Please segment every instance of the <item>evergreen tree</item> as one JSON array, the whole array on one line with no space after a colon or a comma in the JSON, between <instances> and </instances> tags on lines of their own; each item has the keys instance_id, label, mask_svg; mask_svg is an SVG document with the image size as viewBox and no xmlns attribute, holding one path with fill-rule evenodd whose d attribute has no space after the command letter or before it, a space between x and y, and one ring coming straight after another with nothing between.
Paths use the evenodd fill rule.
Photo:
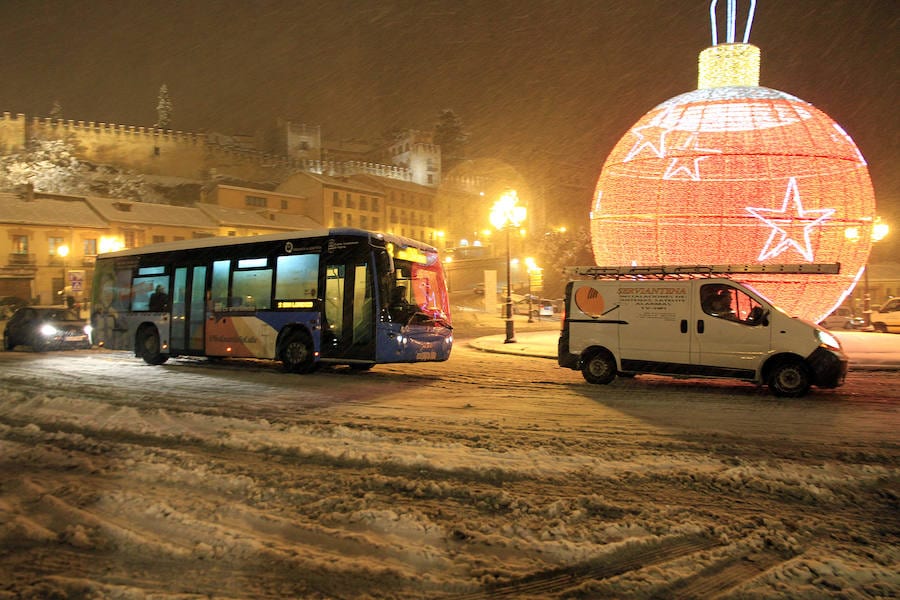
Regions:
<instances>
[{"instance_id":1,"label":"evergreen tree","mask_svg":"<svg viewBox=\"0 0 900 600\"><path fill-rule=\"evenodd\" d=\"M572 266L595 265L590 232L582 227L576 230L554 231L546 233L539 242L538 253L540 264L543 268L544 294L550 297L558 297L562 295L566 281L563 272L566 267Z\"/></svg>"},{"instance_id":2,"label":"evergreen tree","mask_svg":"<svg viewBox=\"0 0 900 600\"><path fill-rule=\"evenodd\" d=\"M165 129L170 127L171 123L171 118L173 107L169 94L168 88L166 84L162 84L159 91L156 111L157 109L157 121L154 127L156 128Z\"/></svg>"},{"instance_id":3,"label":"evergreen tree","mask_svg":"<svg viewBox=\"0 0 900 600\"><path fill-rule=\"evenodd\" d=\"M469 134L465 132L460 117L451 109L443 109L440 113L434 128L434 142L441 147L442 162L445 170L451 167L465 158L465 147L468 141Z\"/></svg>"},{"instance_id":4,"label":"evergreen tree","mask_svg":"<svg viewBox=\"0 0 900 600\"><path fill-rule=\"evenodd\" d=\"M51 119L56 120L63 120L63 111L62 106L59 100L55 100L52 107L49 115Z\"/></svg>"}]
</instances>

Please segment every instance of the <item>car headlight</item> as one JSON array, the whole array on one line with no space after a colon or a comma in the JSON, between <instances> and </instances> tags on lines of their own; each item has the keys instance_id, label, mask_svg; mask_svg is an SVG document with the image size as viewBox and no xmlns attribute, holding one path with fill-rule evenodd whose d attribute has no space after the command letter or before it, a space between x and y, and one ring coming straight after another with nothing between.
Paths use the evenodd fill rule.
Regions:
<instances>
[{"instance_id":1,"label":"car headlight","mask_svg":"<svg viewBox=\"0 0 900 600\"><path fill-rule=\"evenodd\" d=\"M816 334L817 340L822 344L833 349L841 350L841 345L838 339L834 335L827 331L821 329L817 329Z\"/></svg>"},{"instance_id":2,"label":"car headlight","mask_svg":"<svg viewBox=\"0 0 900 600\"><path fill-rule=\"evenodd\" d=\"M52 337L57 335L58 331L53 325L47 324L41 325L40 332L44 337Z\"/></svg>"},{"instance_id":3,"label":"car headlight","mask_svg":"<svg viewBox=\"0 0 900 600\"><path fill-rule=\"evenodd\" d=\"M83 330L85 334L89 336L91 335L93 330L92 326L88 324L84 326Z\"/></svg>"}]
</instances>

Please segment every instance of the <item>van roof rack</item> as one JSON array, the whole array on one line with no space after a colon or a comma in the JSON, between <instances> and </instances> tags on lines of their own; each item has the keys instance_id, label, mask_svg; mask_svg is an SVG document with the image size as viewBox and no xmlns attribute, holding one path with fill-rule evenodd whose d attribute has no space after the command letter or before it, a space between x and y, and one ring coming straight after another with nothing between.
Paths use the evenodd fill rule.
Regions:
<instances>
[{"instance_id":1,"label":"van roof rack","mask_svg":"<svg viewBox=\"0 0 900 600\"><path fill-rule=\"evenodd\" d=\"M563 270L570 278L583 277L598 279L642 278L671 279L722 276L740 274L838 274L840 270L840 263L831 263L807 264L728 264L706 265L663 265L641 266L582 266L568 267Z\"/></svg>"}]
</instances>

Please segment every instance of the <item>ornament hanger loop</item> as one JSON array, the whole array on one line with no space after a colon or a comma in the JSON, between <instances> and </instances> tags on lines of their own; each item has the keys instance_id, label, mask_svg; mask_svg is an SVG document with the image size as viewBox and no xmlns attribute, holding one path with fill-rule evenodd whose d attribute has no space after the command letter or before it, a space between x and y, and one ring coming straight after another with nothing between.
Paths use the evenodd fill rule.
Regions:
<instances>
[{"instance_id":1,"label":"ornament hanger loop","mask_svg":"<svg viewBox=\"0 0 900 600\"><path fill-rule=\"evenodd\" d=\"M726 42L730 44L735 43L736 4L738 0L727 0L726 19L727 29ZM712 46L718 45L718 29L716 15L718 0L711 0L710 9L710 14L712 34ZM748 42L756 7L756 0L750 0L750 6L747 18L744 32L743 43L747 44Z\"/></svg>"}]
</instances>

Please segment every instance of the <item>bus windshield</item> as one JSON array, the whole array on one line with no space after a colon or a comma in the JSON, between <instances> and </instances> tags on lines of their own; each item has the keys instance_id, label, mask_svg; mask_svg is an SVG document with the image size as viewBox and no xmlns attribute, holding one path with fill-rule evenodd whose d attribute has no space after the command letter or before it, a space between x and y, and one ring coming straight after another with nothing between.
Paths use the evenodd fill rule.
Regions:
<instances>
[{"instance_id":1,"label":"bus windshield","mask_svg":"<svg viewBox=\"0 0 900 600\"><path fill-rule=\"evenodd\" d=\"M406 260L394 260L396 284L408 303L415 306L417 311L425 314L431 319L449 324L450 320L449 299L444 282L443 271L435 253L431 253L427 262L417 262Z\"/></svg>"}]
</instances>

